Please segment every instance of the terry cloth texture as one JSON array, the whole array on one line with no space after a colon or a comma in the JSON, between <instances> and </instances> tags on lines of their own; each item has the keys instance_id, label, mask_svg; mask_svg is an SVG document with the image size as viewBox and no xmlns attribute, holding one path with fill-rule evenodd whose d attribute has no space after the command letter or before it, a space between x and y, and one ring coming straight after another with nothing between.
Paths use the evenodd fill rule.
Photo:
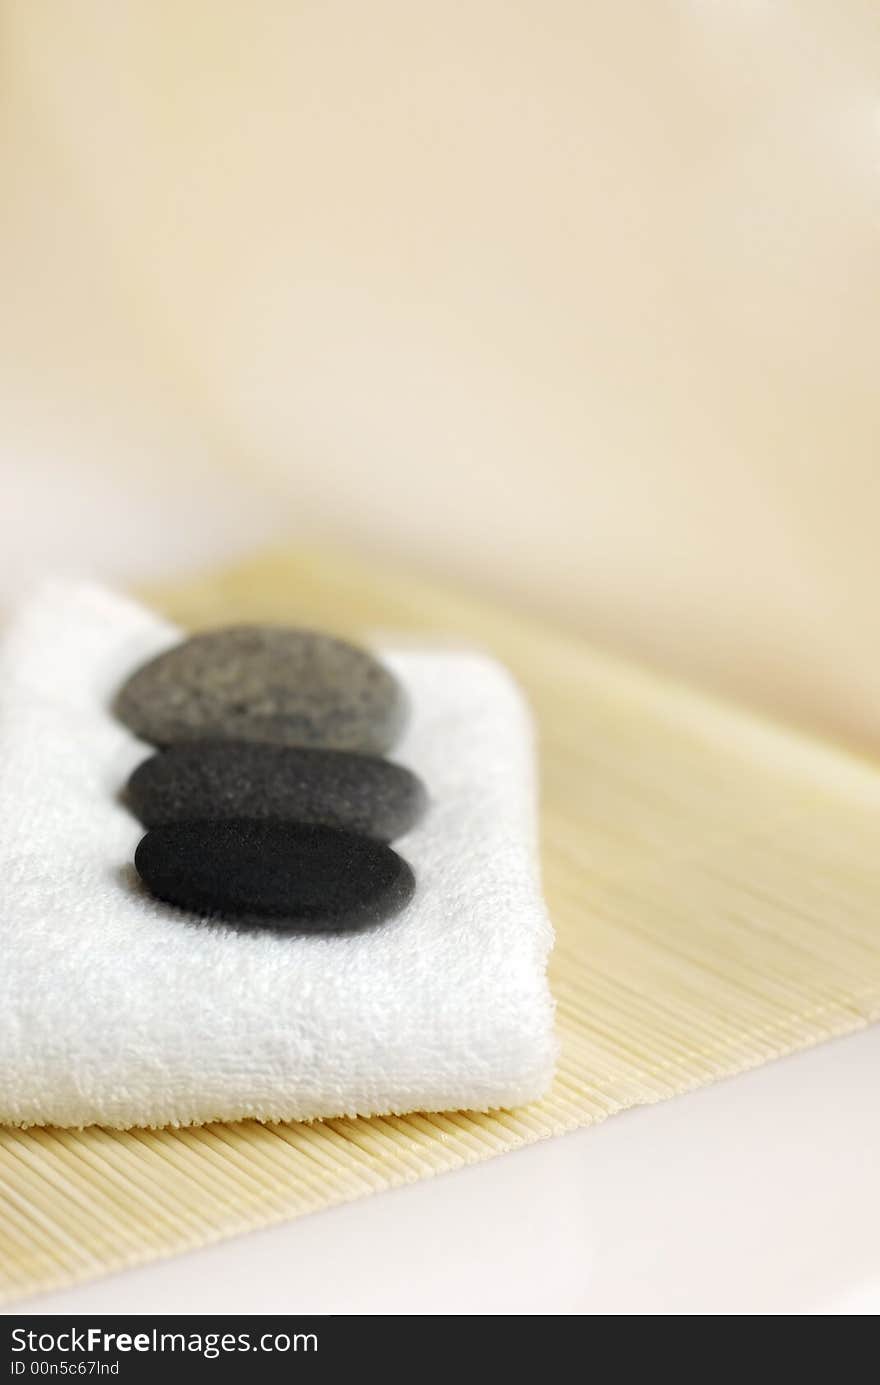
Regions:
<instances>
[{"instance_id":1,"label":"terry cloth texture","mask_svg":"<svg viewBox=\"0 0 880 1385\"><path fill-rule=\"evenodd\" d=\"M140 606L92 585L53 583L43 587L15 613L0 647L0 1122L18 1125L164 1126L239 1119L290 1120L460 1108L482 1110L528 1102L544 1093L554 1063L553 1010L544 968L553 939L538 881L532 729L525 703L507 671L488 657L472 652L379 651L409 691L411 723L393 755L426 780L432 802L423 822L396 845L417 872L417 896L401 915L361 935L310 937L239 931L176 911L145 894L130 864L142 830L118 796L131 770L150 751L111 715L110 704L119 685L138 664L181 638L182 633Z\"/></svg>"}]
</instances>

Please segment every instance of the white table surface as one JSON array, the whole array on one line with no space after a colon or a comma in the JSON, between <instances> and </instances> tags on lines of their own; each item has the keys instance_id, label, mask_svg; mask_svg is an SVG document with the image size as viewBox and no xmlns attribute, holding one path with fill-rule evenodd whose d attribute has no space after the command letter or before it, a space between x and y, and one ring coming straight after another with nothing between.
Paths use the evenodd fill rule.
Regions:
<instances>
[{"instance_id":1,"label":"white table surface","mask_svg":"<svg viewBox=\"0 0 880 1385\"><path fill-rule=\"evenodd\" d=\"M29 1300L13 1309L48 1314L144 1313L721 1314L874 1314L880 1310L880 1025L675 1100L624 1114L594 1127L430 1180L69 1290Z\"/></svg>"}]
</instances>

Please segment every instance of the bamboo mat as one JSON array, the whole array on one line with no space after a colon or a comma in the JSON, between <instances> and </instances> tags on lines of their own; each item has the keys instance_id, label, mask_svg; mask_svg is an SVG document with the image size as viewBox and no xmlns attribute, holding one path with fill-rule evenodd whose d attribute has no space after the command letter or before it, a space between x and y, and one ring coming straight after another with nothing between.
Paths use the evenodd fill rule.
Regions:
<instances>
[{"instance_id":1,"label":"bamboo mat","mask_svg":"<svg viewBox=\"0 0 880 1385\"><path fill-rule=\"evenodd\" d=\"M597 653L583 643L462 597L336 559L280 554L178 588L148 594L164 612L190 627L261 617L313 624L356 635L378 629L481 643L507 662L529 692L541 729L544 879L559 940L550 966L563 1049L558 1075L546 1101L514 1111L262 1126L253 1122L161 1131L0 1130L0 1289L7 1300L115 1270L450 1169L588 1124L636 1104L658 1101L880 1018L880 773L864 761L771 725Z\"/></svg>"}]
</instances>

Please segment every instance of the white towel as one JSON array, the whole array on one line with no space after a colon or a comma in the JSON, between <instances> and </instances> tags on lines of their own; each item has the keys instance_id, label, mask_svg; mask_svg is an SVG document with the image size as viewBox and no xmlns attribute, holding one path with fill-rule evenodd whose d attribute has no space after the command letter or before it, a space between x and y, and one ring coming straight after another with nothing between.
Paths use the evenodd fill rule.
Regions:
<instances>
[{"instance_id":1,"label":"white towel","mask_svg":"<svg viewBox=\"0 0 880 1385\"><path fill-rule=\"evenodd\" d=\"M118 686L139 663L180 638L180 632L132 602L94 586L53 582L40 589L13 617L0 649L0 1122L18 1124L160 1126L250 1117L274 1120L514 1105L540 1096L549 1083L555 1054L546 960L553 939L538 883L532 731L521 695L505 670L482 653L379 651L410 691L413 719L394 755L424 778L433 800L424 822L396 845L417 872L417 896L401 915L359 935L302 937L262 930L248 933L200 920L155 901L141 889L130 862L142 829L119 800L119 790L148 749L114 719L108 707Z\"/></svg>"}]
</instances>

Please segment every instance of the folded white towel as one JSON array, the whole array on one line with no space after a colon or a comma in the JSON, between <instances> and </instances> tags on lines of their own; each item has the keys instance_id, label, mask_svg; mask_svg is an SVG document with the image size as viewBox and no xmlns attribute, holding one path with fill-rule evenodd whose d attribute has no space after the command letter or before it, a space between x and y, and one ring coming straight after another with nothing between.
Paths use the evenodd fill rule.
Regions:
<instances>
[{"instance_id":1,"label":"folded white towel","mask_svg":"<svg viewBox=\"0 0 880 1385\"><path fill-rule=\"evenodd\" d=\"M148 751L107 710L117 688L133 667L180 638L179 632L141 607L92 585L51 583L15 614L0 647L0 1122L161 1126L250 1117L266 1120L512 1105L538 1097L549 1083L553 1062L552 1005L544 972L552 935L537 881L532 737L528 714L513 682L498 664L478 653L381 651L412 696L412 723L394 755L424 778L433 801L424 822L397 845L417 872L417 896L403 914L362 935L311 937L241 931L195 919L153 900L140 887L130 862L142 829L117 797L130 771Z\"/></svg>"}]
</instances>

